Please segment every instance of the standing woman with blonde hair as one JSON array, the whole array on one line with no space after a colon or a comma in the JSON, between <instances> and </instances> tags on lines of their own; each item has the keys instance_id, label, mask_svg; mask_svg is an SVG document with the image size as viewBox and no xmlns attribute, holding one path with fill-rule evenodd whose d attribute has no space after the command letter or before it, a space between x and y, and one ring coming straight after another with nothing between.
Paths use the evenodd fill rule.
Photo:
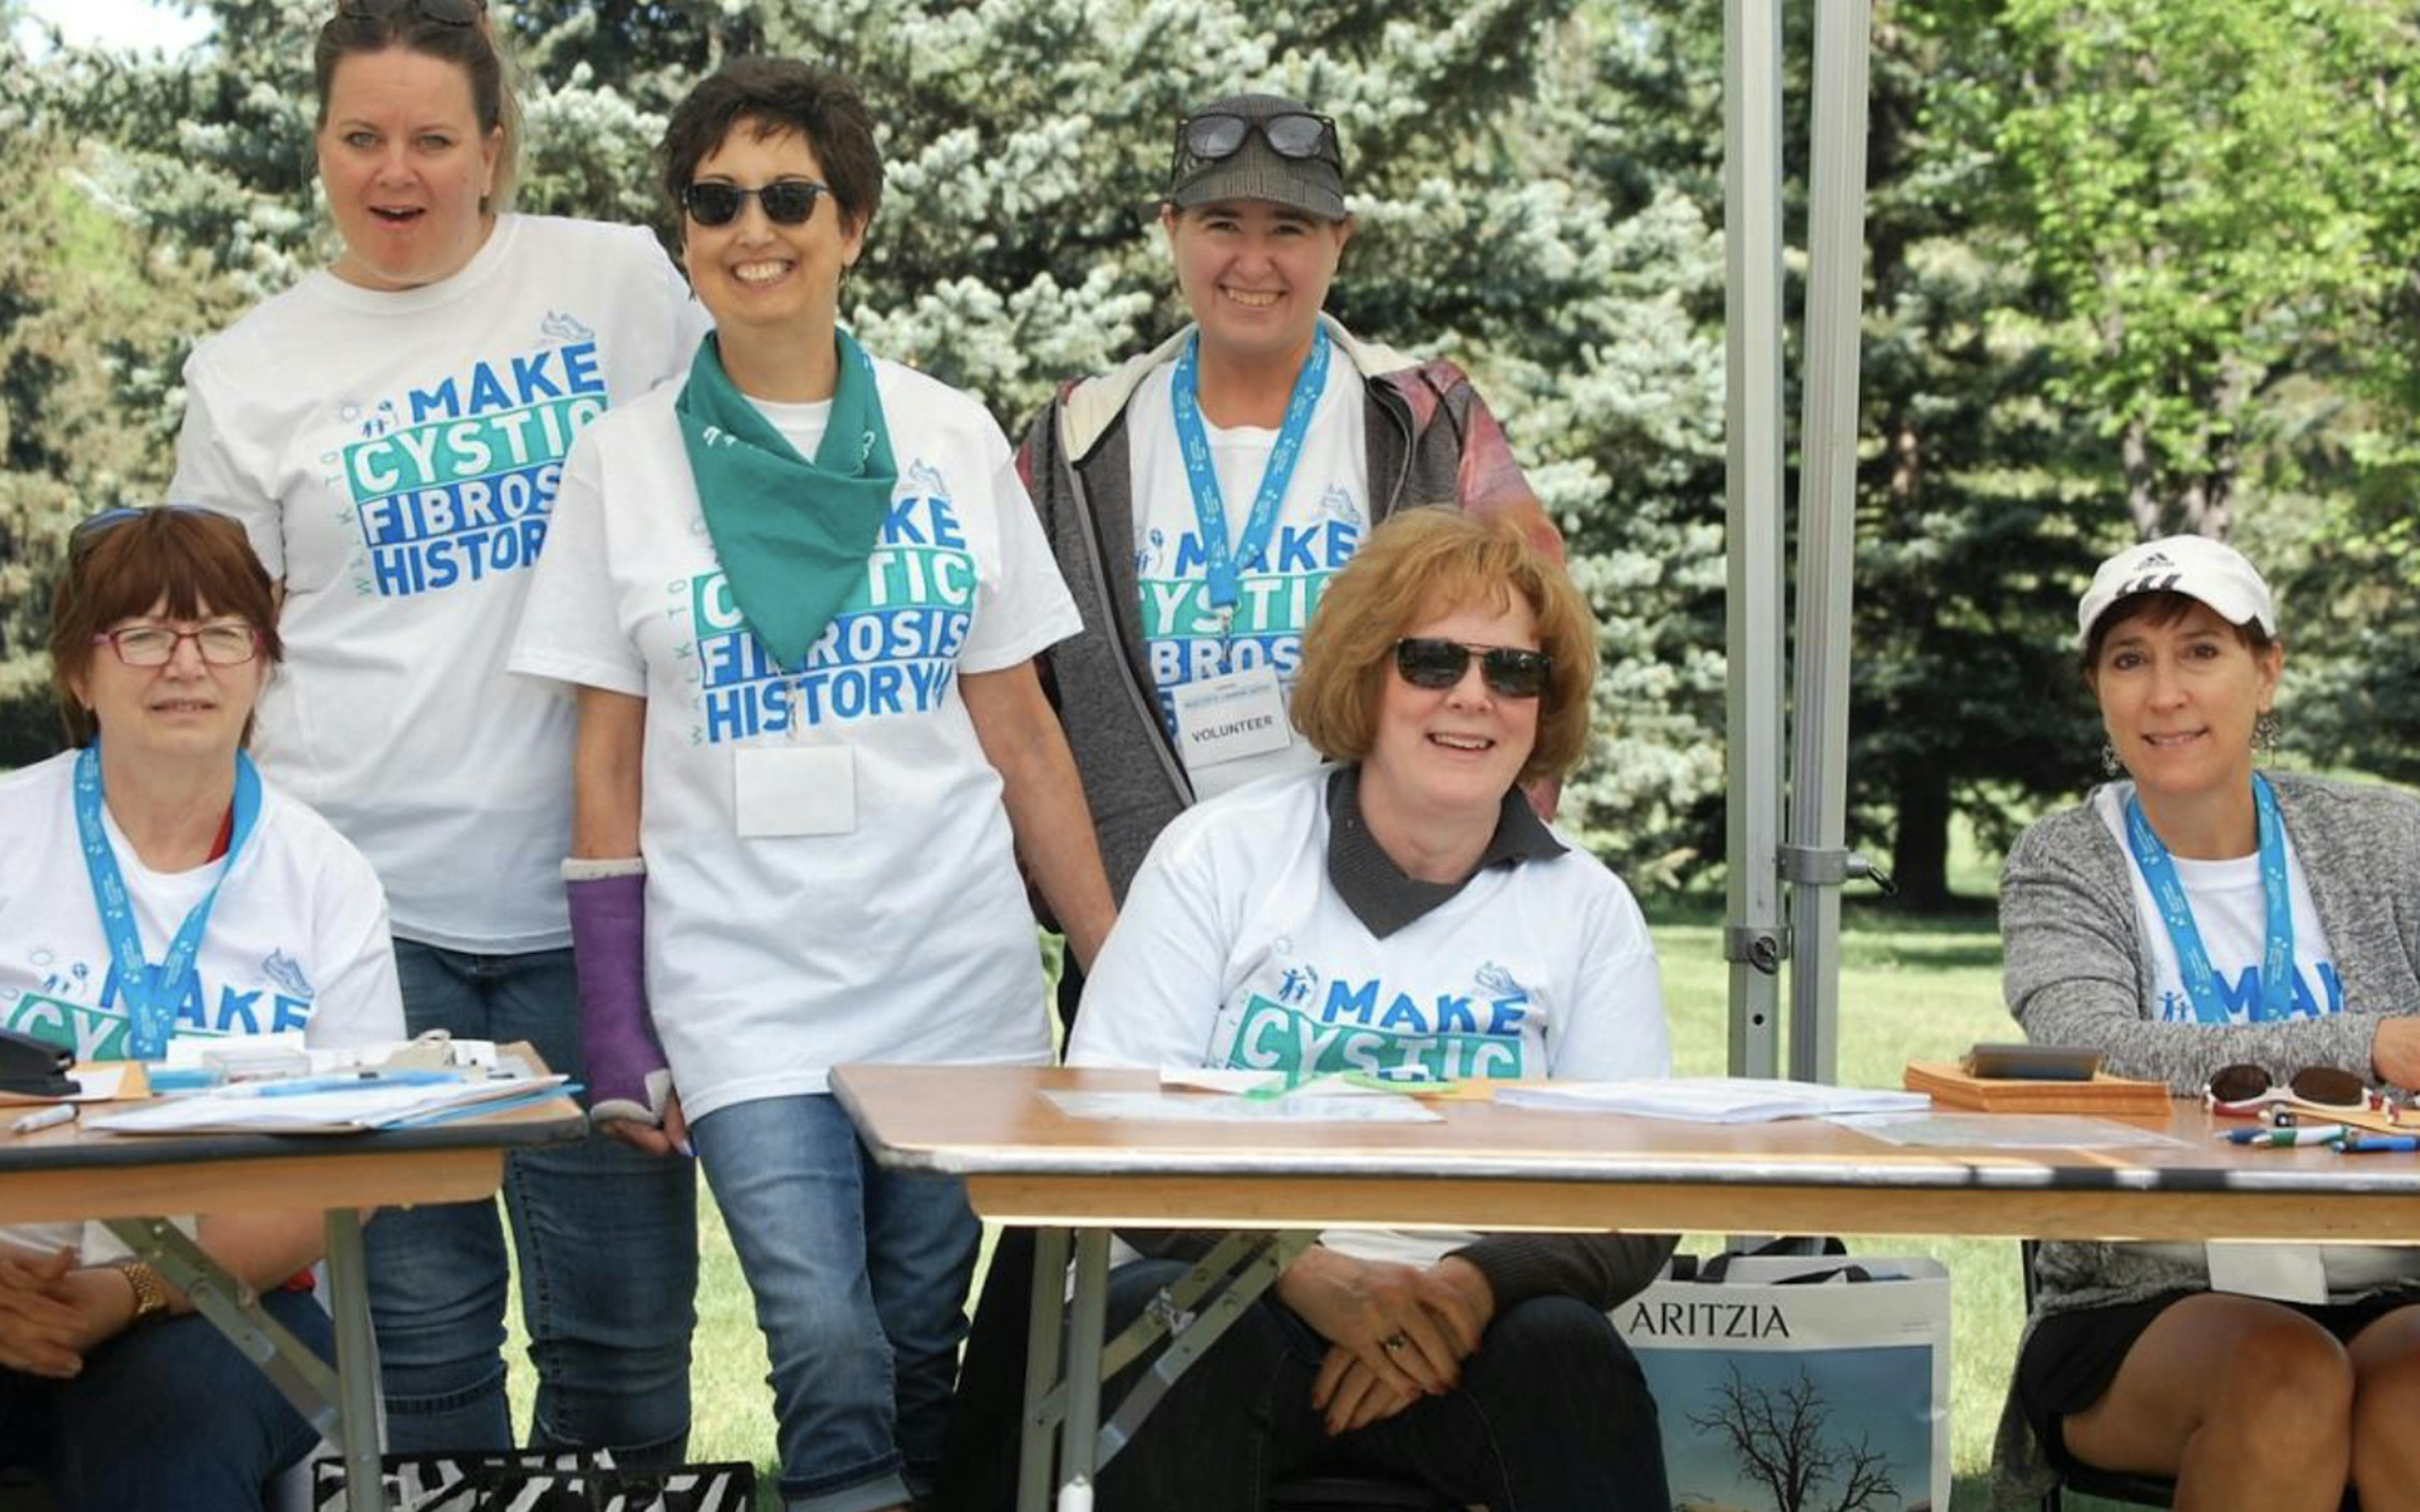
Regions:
<instances>
[{"instance_id":1,"label":"standing woman with blonde hair","mask_svg":"<svg viewBox=\"0 0 2420 1512\"><path fill-rule=\"evenodd\" d=\"M503 657L548 530L561 462L582 427L681 369L705 327L675 270L644 229L506 213L518 120L489 15L478 0L342 0L316 39L317 159L341 255L197 349L186 368L188 401L172 494L239 517L281 591L287 673L261 701L258 752L264 770L323 813L372 859L388 891L409 1028L522 1041L606 1097L617 1084L610 1054L583 1056L561 862L570 837L571 703L504 672ZM570 1148L515 1155L504 1184L538 1381L534 1443L609 1447L628 1461L675 1460L685 1451L695 1260L694 1179L685 1163L648 1162L598 1136ZM394 1448L503 1448L511 1437L502 1355L507 1264L492 1203L391 1213L370 1231L371 1271Z\"/></svg>"}]
</instances>

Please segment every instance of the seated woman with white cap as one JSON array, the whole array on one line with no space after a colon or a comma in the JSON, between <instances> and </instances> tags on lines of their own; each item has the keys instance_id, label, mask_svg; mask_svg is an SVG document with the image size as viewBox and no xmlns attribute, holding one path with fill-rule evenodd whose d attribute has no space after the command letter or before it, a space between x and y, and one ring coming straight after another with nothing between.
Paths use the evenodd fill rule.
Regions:
<instances>
[{"instance_id":1,"label":"seated woman with white cap","mask_svg":"<svg viewBox=\"0 0 2420 1512\"><path fill-rule=\"evenodd\" d=\"M2260 770L2285 655L2270 589L2247 559L2218 541L2182 535L2136 545L2102 563L2078 609L2083 679L2100 706L2112 782L2025 831L2009 855L2000 895L2007 1001L2031 1041L2098 1049L2107 1069L2248 1111L2288 1084L2303 1098L2358 1103L2377 1083L2419 1086L2420 801L2393 789ZM2036 1263L2038 1293L2000 1442L2003 1477L2037 1491L2049 1473L2078 1466L2174 1477L2179 1506L2327 1511L2350 1483L2369 1510L2420 1505L2420 1253L2405 1249L2300 1245L2043 1243Z\"/></svg>"}]
</instances>

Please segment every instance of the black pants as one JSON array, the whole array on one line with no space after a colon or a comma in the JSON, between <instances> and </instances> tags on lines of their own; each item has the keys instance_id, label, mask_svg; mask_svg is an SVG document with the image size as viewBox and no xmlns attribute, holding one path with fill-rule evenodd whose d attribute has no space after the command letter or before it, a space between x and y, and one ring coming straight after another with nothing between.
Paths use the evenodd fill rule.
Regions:
<instances>
[{"instance_id":1,"label":"black pants","mask_svg":"<svg viewBox=\"0 0 2420 1512\"><path fill-rule=\"evenodd\" d=\"M1184 1375L1129 1443L1100 1473L1096 1504L1103 1512L1258 1512L1271 1484L1304 1473L1364 1473L1424 1484L1459 1503L1520 1512L1667 1512L1670 1505L1655 1408L1637 1363L1603 1313L1572 1298L1524 1301L1493 1319L1455 1390L1341 1437L1329 1438L1310 1396L1327 1343L1293 1311L1264 1296ZM1110 1279L1111 1336L1187 1268L1180 1262L1142 1260L1121 1267ZM1138 1364L1110 1385L1104 1397L1114 1402L1145 1366Z\"/></svg>"}]
</instances>

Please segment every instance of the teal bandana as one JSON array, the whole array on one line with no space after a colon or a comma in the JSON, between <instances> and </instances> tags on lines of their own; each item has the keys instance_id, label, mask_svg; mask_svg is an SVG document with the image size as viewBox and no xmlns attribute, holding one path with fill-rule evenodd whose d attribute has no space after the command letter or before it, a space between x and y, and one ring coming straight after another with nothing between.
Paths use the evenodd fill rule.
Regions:
<instances>
[{"instance_id":1,"label":"teal bandana","mask_svg":"<svg viewBox=\"0 0 2420 1512\"><path fill-rule=\"evenodd\" d=\"M785 671L799 671L825 626L864 580L865 564L886 517L898 477L871 360L846 332L835 332L838 365L829 425L811 463L731 383L721 363L716 335L706 336L675 407L706 525L735 604L774 662Z\"/></svg>"}]
</instances>

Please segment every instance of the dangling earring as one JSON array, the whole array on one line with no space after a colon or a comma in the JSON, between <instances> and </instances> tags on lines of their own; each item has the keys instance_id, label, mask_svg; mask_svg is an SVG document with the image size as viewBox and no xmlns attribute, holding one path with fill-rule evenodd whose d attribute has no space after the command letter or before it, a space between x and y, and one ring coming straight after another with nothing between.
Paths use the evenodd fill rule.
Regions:
<instances>
[{"instance_id":1,"label":"dangling earring","mask_svg":"<svg viewBox=\"0 0 2420 1512\"><path fill-rule=\"evenodd\" d=\"M2123 766L2112 745L2104 740L2102 749L2102 765L2105 774L2113 778L2122 774Z\"/></svg>"},{"instance_id":2,"label":"dangling earring","mask_svg":"<svg viewBox=\"0 0 2420 1512\"><path fill-rule=\"evenodd\" d=\"M2264 710L2257 717L2253 732L2253 745L2256 753L2265 758L2273 751L2282 725L2273 710Z\"/></svg>"}]
</instances>

